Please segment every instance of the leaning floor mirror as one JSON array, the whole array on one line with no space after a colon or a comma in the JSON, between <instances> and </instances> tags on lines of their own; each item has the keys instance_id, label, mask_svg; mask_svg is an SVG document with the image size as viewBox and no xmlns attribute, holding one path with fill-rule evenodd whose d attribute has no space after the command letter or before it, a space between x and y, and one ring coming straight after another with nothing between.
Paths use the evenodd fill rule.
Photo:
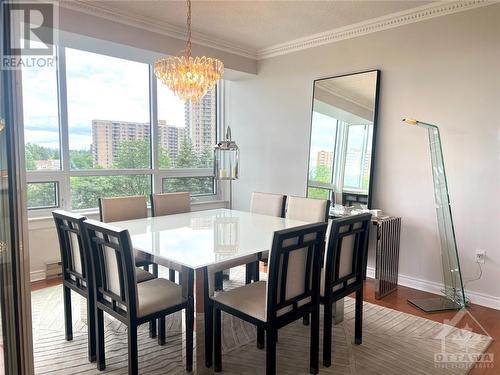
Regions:
<instances>
[{"instance_id":1,"label":"leaning floor mirror","mask_svg":"<svg viewBox=\"0 0 500 375\"><path fill-rule=\"evenodd\" d=\"M315 80L313 88L313 102L312 107L307 196L313 198L330 199L335 206L367 208L371 208L371 196L377 122L378 95L379 91L380 71L375 70Z\"/></svg>"}]
</instances>

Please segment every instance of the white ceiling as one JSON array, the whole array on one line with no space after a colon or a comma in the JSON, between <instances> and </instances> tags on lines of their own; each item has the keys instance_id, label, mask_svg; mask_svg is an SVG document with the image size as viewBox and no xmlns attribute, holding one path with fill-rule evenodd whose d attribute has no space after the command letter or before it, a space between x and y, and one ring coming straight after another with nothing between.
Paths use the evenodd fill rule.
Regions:
<instances>
[{"instance_id":1,"label":"white ceiling","mask_svg":"<svg viewBox=\"0 0 500 375\"><path fill-rule=\"evenodd\" d=\"M232 1L192 0L192 19L193 31L206 37L226 42L252 50L260 50L296 39L362 22L431 3L431 1L381 1L377 0L363 1L317 1L313 0L291 1L268 0L254 1L233 0ZM161 0L153 1L145 0L83 1L88 4L90 3L118 14L147 19L155 23L165 23L184 29L186 20L186 5L185 1Z\"/></svg>"}]
</instances>

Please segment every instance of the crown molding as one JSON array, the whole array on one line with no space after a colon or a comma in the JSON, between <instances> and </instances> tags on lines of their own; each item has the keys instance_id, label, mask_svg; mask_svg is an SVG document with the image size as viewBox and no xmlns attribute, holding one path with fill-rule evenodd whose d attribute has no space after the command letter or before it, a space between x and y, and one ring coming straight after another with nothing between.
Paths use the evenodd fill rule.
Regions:
<instances>
[{"instance_id":1,"label":"crown molding","mask_svg":"<svg viewBox=\"0 0 500 375\"><path fill-rule=\"evenodd\" d=\"M243 47L234 43L202 34L197 32L193 32L193 43L255 60L260 60L295 52L365 35L422 21L498 3L500 0L464 0L460 1L441 1L376 18L339 28L333 29L258 50L247 47ZM130 26L135 27L181 40L185 39L185 29L171 24L120 11L116 9L107 7L97 1L81 0L58 0L57 3L62 7Z\"/></svg>"},{"instance_id":2,"label":"crown molding","mask_svg":"<svg viewBox=\"0 0 500 375\"><path fill-rule=\"evenodd\" d=\"M100 3L95 1L81 0L59 0L57 2L60 7L80 12L130 26L135 27L177 39L185 40L186 36L186 32L185 28L176 26L165 22L162 22L145 17L120 11L116 9L107 7ZM193 44L204 46L255 60L257 57L256 51L250 48L246 48L227 41L212 37L199 33L193 31L192 38Z\"/></svg>"},{"instance_id":3,"label":"crown molding","mask_svg":"<svg viewBox=\"0 0 500 375\"><path fill-rule=\"evenodd\" d=\"M368 106L364 104L358 102L357 100L339 92L333 87L326 85L321 85L318 83L314 83L318 85L317 88L329 94L340 98L366 110L373 112L373 106Z\"/></svg>"},{"instance_id":4,"label":"crown molding","mask_svg":"<svg viewBox=\"0 0 500 375\"><path fill-rule=\"evenodd\" d=\"M493 4L498 3L498 0L489 1L487 0L466 0L464 1L442 1L433 3L361 22L343 27L334 29L265 48L257 51L257 59L260 60L282 55L328 44L369 34L418 22L438 17L460 12Z\"/></svg>"}]
</instances>

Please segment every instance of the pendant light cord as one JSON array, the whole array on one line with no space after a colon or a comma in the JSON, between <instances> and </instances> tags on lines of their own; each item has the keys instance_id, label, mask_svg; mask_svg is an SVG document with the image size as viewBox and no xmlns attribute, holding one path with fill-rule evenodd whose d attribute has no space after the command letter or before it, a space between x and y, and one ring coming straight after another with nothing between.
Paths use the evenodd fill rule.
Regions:
<instances>
[{"instance_id":1,"label":"pendant light cord","mask_svg":"<svg viewBox=\"0 0 500 375\"><path fill-rule=\"evenodd\" d=\"M191 0L187 0L187 40L186 57L191 57L191 9Z\"/></svg>"}]
</instances>

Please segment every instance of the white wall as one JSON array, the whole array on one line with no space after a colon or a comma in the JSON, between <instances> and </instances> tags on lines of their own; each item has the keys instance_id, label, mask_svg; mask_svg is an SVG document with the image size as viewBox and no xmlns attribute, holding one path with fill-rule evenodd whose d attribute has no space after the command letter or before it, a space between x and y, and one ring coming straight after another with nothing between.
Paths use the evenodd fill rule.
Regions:
<instances>
[{"instance_id":1,"label":"white wall","mask_svg":"<svg viewBox=\"0 0 500 375\"><path fill-rule=\"evenodd\" d=\"M381 96L374 187L374 206L403 218L400 267L400 280L407 284L431 290L439 290L441 270L428 141L424 130L402 125L402 117L414 117L440 126L458 244L465 279L475 276L478 270L474 260L475 249L486 249L487 258L482 279L468 285L473 301L500 308L500 126L500 4L438 18L261 61L256 78L229 83L227 89L226 119L241 150L241 179L234 184L235 208L248 209L251 191L277 192L296 195L305 195L306 183L312 87L313 79L375 68L381 69Z\"/></svg>"}]
</instances>

